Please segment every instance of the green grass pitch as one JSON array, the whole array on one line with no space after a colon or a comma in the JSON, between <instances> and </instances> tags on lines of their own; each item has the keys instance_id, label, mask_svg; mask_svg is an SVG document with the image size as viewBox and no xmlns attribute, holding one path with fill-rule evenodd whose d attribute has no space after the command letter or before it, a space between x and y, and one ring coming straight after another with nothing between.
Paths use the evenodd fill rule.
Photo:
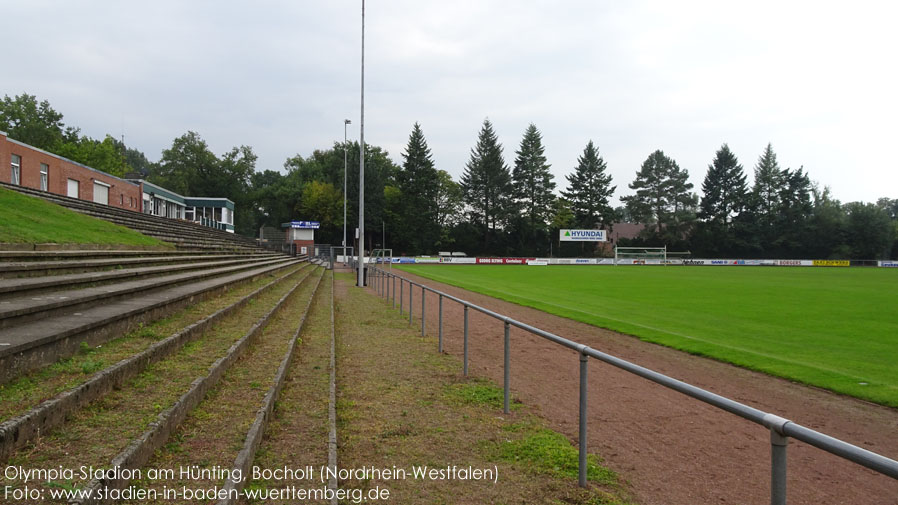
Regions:
<instances>
[{"instance_id":1,"label":"green grass pitch","mask_svg":"<svg viewBox=\"0 0 898 505\"><path fill-rule=\"evenodd\" d=\"M636 336L642 339L893 407L898 407L898 270L865 268L586 266L401 265L401 270L576 320Z\"/></svg>"}]
</instances>

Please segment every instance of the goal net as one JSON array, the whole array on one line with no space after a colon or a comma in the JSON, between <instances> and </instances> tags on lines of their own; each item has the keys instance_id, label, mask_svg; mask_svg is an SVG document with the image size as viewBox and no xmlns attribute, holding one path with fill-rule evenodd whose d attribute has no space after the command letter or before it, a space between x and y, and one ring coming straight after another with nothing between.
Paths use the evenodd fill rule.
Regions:
<instances>
[{"instance_id":1,"label":"goal net","mask_svg":"<svg viewBox=\"0 0 898 505\"><path fill-rule=\"evenodd\" d=\"M666 246L661 247L615 247L615 257L614 264L667 264L667 259L668 255Z\"/></svg>"}]
</instances>

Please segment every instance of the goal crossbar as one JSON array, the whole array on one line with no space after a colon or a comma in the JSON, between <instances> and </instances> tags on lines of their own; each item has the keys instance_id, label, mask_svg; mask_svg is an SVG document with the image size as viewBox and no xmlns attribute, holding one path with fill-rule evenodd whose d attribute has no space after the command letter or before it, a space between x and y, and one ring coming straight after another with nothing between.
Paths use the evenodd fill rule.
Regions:
<instances>
[{"instance_id":1,"label":"goal crossbar","mask_svg":"<svg viewBox=\"0 0 898 505\"><path fill-rule=\"evenodd\" d=\"M659 259L666 264L668 254L666 246L660 247L620 247L616 246L614 264L618 264L618 261L622 259Z\"/></svg>"}]
</instances>

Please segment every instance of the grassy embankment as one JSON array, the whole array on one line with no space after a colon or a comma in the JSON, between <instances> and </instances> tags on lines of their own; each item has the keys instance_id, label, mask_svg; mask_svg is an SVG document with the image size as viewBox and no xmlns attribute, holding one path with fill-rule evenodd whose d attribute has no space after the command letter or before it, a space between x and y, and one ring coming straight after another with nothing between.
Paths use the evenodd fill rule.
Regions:
<instances>
[{"instance_id":1,"label":"grassy embankment","mask_svg":"<svg viewBox=\"0 0 898 505\"><path fill-rule=\"evenodd\" d=\"M118 245L160 247L172 247L172 245L112 223L77 213L46 201L0 187L0 243L41 243Z\"/></svg>"}]
</instances>

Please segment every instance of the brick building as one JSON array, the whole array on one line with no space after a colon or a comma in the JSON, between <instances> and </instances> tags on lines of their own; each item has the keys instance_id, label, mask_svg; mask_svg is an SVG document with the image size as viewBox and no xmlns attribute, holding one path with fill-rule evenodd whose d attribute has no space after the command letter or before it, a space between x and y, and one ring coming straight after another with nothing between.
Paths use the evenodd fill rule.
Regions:
<instances>
[{"instance_id":1,"label":"brick building","mask_svg":"<svg viewBox=\"0 0 898 505\"><path fill-rule=\"evenodd\" d=\"M141 186L98 170L9 138L5 132L0 132L0 182L22 186L138 212L142 211Z\"/></svg>"},{"instance_id":2,"label":"brick building","mask_svg":"<svg viewBox=\"0 0 898 505\"><path fill-rule=\"evenodd\" d=\"M138 212L174 219L191 221L206 226L234 233L235 203L227 198L203 197L186 197L151 183L141 180L125 180L76 162L9 138L5 132L0 131L0 182L21 186Z\"/></svg>"}]
</instances>

